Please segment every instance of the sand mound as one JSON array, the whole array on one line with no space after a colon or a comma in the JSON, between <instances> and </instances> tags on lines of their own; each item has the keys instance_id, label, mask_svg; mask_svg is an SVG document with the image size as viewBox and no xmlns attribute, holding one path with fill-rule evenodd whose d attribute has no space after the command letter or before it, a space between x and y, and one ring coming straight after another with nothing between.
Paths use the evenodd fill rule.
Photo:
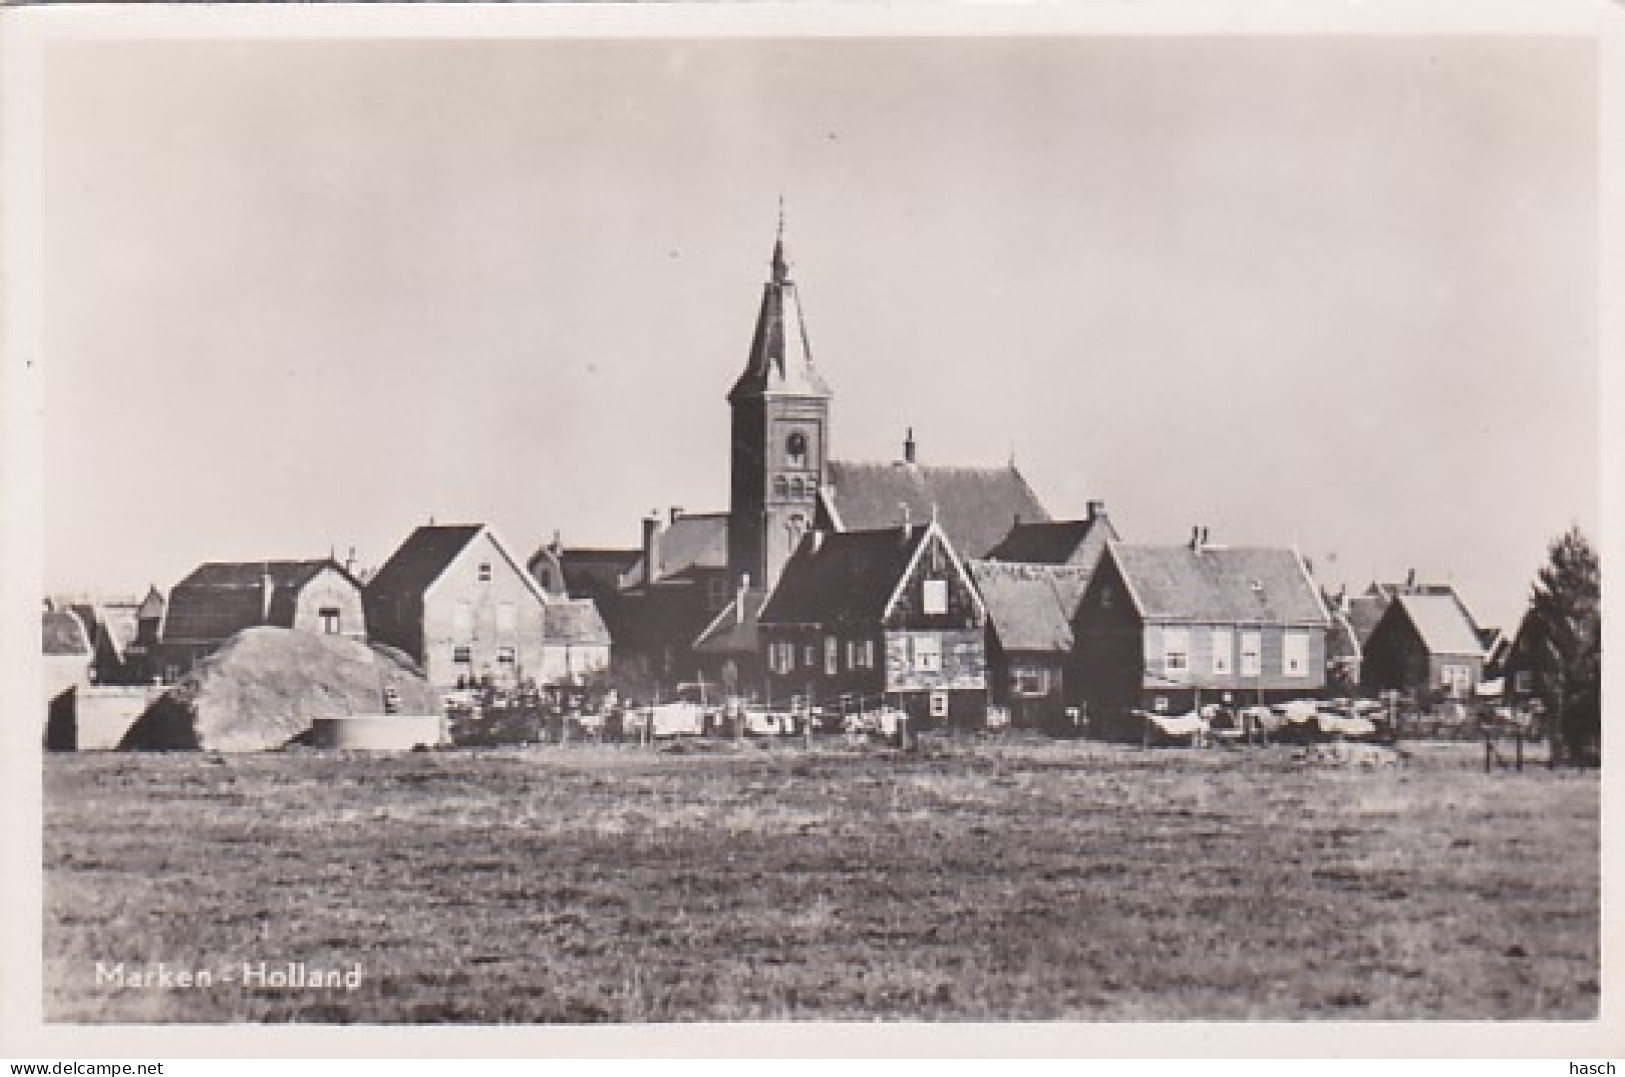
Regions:
<instances>
[{"instance_id":1,"label":"sand mound","mask_svg":"<svg viewBox=\"0 0 1625 1077\"><path fill-rule=\"evenodd\" d=\"M440 699L407 655L340 637L262 626L240 632L136 720L120 746L129 749L203 749L225 751L255 751L281 747L309 729L315 718L358 714L383 714L385 686L394 687L402 714L439 714Z\"/></svg>"}]
</instances>

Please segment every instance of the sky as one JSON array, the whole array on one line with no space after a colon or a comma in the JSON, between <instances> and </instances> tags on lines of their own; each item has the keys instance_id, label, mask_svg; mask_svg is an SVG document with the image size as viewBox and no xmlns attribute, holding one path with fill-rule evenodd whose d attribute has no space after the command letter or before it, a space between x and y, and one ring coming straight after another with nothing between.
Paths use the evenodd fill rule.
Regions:
<instances>
[{"instance_id":1,"label":"sky","mask_svg":"<svg viewBox=\"0 0 1625 1077\"><path fill-rule=\"evenodd\" d=\"M1575 523L1595 535L1600 517L1596 57L1578 38L963 38L959 39L206 41L53 43L44 70L45 583L50 590L167 588L201 561L357 554L375 567L421 522L488 521L522 557L558 530L567 544L633 546L651 508L726 509L729 387L745 361L782 198L814 358L834 390L832 456L894 460L912 426L923 463L1017 464L1057 519L1104 499L1124 540L1175 544L1203 524L1215 543L1297 545L1331 587L1418 576L1456 583L1482 622L1514 625L1549 539Z\"/></svg>"}]
</instances>

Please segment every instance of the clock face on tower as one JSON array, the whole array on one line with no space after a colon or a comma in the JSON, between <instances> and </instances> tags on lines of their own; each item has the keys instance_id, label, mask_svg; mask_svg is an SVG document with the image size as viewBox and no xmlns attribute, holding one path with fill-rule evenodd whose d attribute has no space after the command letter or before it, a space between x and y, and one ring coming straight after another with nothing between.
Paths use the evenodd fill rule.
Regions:
<instances>
[{"instance_id":1,"label":"clock face on tower","mask_svg":"<svg viewBox=\"0 0 1625 1077\"><path fill-rule=\"evenodd\" d=\"M808 447L808 440L805 433L799 430L789 433L786 442L786 454L788 462L791 466L805 466Z\"/></svg>"}]
</instances>

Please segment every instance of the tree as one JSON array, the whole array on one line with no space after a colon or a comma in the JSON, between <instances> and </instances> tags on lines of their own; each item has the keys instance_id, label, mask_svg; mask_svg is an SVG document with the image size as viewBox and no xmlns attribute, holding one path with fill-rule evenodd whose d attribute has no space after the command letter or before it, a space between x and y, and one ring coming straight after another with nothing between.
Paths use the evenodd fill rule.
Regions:
<instances>
[{"instance_id":1,"label":"tree","mask_svg":"<svg viewBox=\"0 0 1625 1077\"><path fill-rule=\"evenodd\" d=\"M1577 526L1550 543L1547 563L1537 572L1519 641L1524 663L1533 675L1533 688L1548 713L1558 719L1558 732L1568 754L1587 752L1600 744L1601 619L1600 566L1597 553Z\"/></svg>"}]
</instances>

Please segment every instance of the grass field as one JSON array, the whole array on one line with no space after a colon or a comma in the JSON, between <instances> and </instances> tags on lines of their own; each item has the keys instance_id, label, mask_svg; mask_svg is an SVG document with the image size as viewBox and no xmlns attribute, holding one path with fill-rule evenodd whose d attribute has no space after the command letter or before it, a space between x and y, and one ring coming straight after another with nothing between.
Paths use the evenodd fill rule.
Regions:
<instances>
[{"instance_id":1,"label":"grass field","mask_svg":"<svg viewBox=\"0 0 1625 1077\"><path fill-rule=\"evenodd\" d=\"M958 741L914 752L791 745L677 755L630 748L515 749L380 756L302 751L257 756L58 754L45 760L46 1019L50 1021L563 1022L789 1019L1566 1019L1597 1015L1599 966L1599 784L1596 772L1482 772L1478 746L1413 746L1401 767L1318 766L1295 749L1165 750L1087 743ZM97 981L97 964L215 970L261 961L364 970L357 989L119 987Z\"/></svg>"}]
</instances>

